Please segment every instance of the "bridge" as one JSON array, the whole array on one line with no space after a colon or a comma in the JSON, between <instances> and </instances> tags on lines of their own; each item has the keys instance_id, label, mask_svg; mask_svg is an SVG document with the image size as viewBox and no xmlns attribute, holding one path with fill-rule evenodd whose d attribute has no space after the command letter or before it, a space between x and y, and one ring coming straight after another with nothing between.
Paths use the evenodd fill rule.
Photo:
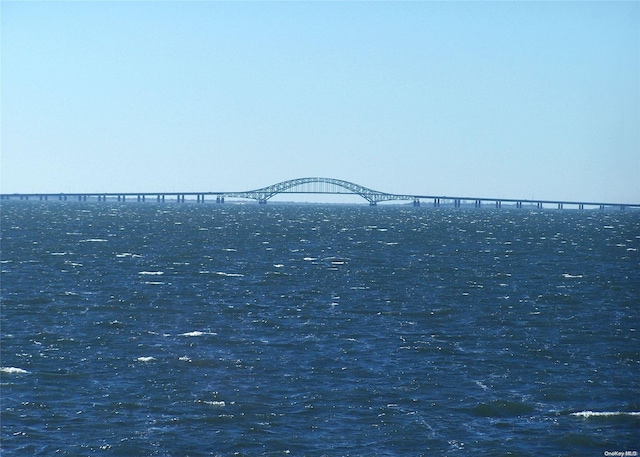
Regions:
<instances>
[{"instance_id":1,"label":"bridge","mask_svg":"<svg viewBox=\"0 0 640 457\"><path fill-rule=\"evenodd\" d=\"M627 209L628 208L640 208L640 204L585 201L541 200L504 198L470 197L435 195L397 194L383 192L371 189L351 182L332 178L309 177L289 180L254 190L238 192L179 192L77 193L24 193L0 194L0 200L35 200L46 201L50 200L68 201L115 201L122 202L134 200L139 202L152 201L163 202L172 200L183 204L186 197L199 203L205 203L207 197L217 203L224 203L226 198L251 199L263 205L277 194L347 194L358 195L374 206L381 202L392 201L408 201L417 207L426 201L435 207L450 206L457 208L464 206L472 206L478 208L489 205L499 208L504 204L515 206L516 208L533 207L539 209L550 206L560 209L566 206L582 209L586 207Z\"/></svg>"}]
</instances>

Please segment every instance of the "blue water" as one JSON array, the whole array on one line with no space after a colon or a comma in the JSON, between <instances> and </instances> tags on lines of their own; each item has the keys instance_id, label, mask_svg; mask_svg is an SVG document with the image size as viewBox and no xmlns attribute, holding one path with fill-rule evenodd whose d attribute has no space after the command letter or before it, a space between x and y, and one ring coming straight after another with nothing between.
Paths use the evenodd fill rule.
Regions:
<instances>
[{"instance_id":1,"label":"blue water","mask_svg":"<svg viewBox=\"0 0 640 457\"><path fill-rule=\"evenodd\" d=\"M640 450L640 211L441 209L396 206L248 204L148 204L2 202L1 433L3 455L203 456L208 455L390 455L603 455L605 451Z\"/></svg>"}]
</instances>

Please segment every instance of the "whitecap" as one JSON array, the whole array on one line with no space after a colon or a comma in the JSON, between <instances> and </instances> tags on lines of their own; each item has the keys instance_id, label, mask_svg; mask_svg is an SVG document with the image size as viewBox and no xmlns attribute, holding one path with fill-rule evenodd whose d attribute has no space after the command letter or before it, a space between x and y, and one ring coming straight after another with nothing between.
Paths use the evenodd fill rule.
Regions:
<instances>
[{"instance_id":1,"label":"whitecap","mask_svg":"<svg viewBox=\"0 0 640 457\"><path fill-rule=\"evenodd\" d=\"M274 264L273 266L276 268L283 268L284 266L284 264Z\"/></svg>"},{"instance_id":2,"label":"whitecap","mask_svg":"<svg viewBox=\"0 0 640 457\"><path fill-rule=\"evenodd\" d=\"M144 284L147 285L162 285L166 284L165 282L155 281L145 281Z\"/></svg>"},{"instance_id":3,"label":"whitecap","mask_svg":"<svg viewBox=\"0 0 640 457\"><path fill-rule=\"evenodd\" d=\"M165 273L162 271L142 271L137 273L140 275L162 275Z\"/></svg>"},{"instance_id":4,"label":"whitecap","mask_svg":"<svg viewBox=\"0 0 640 457\"><path fill-rule=\"evenodd\" d=\"M91 239L81 240L78 242L106 242L109 240L105 239L93 238L95 239Z\"/></svg>"},{"instance_id":5,"label":"whitecap","mask_svg":"<svg viewBox=\"0 0 640 457\"><path fill-rule=\"evenodd\" d=\"M193 332L188 332L177 335L179 336L192 337L196 337L206 335L217 335L216 333L212 332L192 331Z\"/></svg>"},{"instance_id":6,"label":"whitecap","mask_svg":"<svg viewBox=\"0 0 640 457\"><path fill-rule=\"evenodd\" d=\"M312 261L317 260L317 258L311 257L304 257L303 260L306 261Z\"/></svg>"},{"instance_id":7,"label":"whitecap","mask_svg":"<svg viewBox=\"0 0 640 457\"><path fill-rule=\"evenodd\" d=\"M211 406L221 408L226 406L226 405L225 401L202 401L202 403Z\"/></svg>"},{"instance_id":8,"label":"whitecap","mask_svg":"<svg viewBox=\"0 0 640 457\"><path fill-rule=\"evenodd\" d=\"M149 362L157 360L153 357L149 356L145 357L138 357L136 360L136 361L141 362Z\"/></svg>"},{"instance_id":9,"label":"whitecap","mask_svg":"<svg viewBox=\"0 0 640 457\"><path fill-rule=\"evenodd\" d=\"M20 368L14 367L0 367L0 373L13 374L24 374L29 373L28 371Z\"/></svg>"},{"instance_id":10,"label":"whitecap","mask_svg":"<svg viewBox=\"0 0 640 457\"><path fill-rule=\"evenodd\" d=\"M229 277L241 277L245 276L243 274L235 273L217 272L214 273L217 275Z\"/></svg>"},{"instance_id":11,"label":"whitecap","mask_svg":"<svg viewBox=\"0 0 640 457\"><path fill-rule=\"evenodd\" d=\"M603 412L595 411L581 411L579 412L570 413L572 416L585 417L583 418L598 417L625 416L640 416L640 412L635 412L613 411L601 411Z\"/></svg>"},{"instance_id":12,"label":"whitecap","mask_svg":"<svg viewBox=\"0 0 640 457\"><path fill-rule=\"evenodd\" d=\"M568 273L564 273L562 276L565 278L581 278L584 276L582 275L573 275Z\"/></svg>"}]
</instances>

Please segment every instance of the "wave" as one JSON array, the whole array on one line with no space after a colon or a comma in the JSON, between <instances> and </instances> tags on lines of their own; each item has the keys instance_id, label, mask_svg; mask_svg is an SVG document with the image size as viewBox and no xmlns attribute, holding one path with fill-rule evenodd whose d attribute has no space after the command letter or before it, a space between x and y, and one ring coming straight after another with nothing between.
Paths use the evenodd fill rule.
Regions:
<instances>
[{"instance_id":1,"label":"wave","mask_svg":"<svg viewBox=\"0 0 640 457\"><path fill-rule=\"evenodd\" d=\"M583 275L580 274L576 275L571 274L567 273L565 273L561 275L563 276L563 277L568 279L573 278L583 278Z\"/></svg>"},{"instance_id":2,"label":"wave","mask_svg":"<svg viewBox=\"0 0 640 457\"><path fill-rule=\"evenodd\" d=\"M583 418L600 417L626 416L633 416L640 417L640 412L608 411L582 411L578 412L571 413L572 416L585 417Z\"/></svg>"},{"instance_id":3,"label":"wave","mask_svg":"<svg viewBox=\"0 0 640 457\"><path fill-rule=\"evenodd\" d=\"M215 407L222 408L226 406L226 402L224 401L212 401L200 400L196 400L196 403L199 403Z\"/></svg>"},{"instance_id":4,"label":"wave","mask_svg":"<svg viewBox=\"0 0 640 457\"><path fill-rule=\"evenodd\" d=\"M146 357L139 357L135 360L137 361L142 362L149 362L154 361L157 359L154 357L148 356Z\"/></svg>"},{"instance_id":5,"label":"wave","mask_svg":"<svg viewBox=\"0 0 640 457\"><path fill-rule=\"evenodd\" d=\"M28 371L20 368L14 367L0 367L0 373L13 374L24 374L29 373Z\"/></svg>"},{"instance_id":6,"label":"wave","mask_svg":"<svg viewBox=\"0 0 640 457\"><path fill-rule=\"evenodd\" d=\"M534 410L533 406L522 402L498 399L488 403L479 403L469 411L474 415L481 417L490 417L494 418L507 417L514 417L532 414Z\"/></svg>"},{"instance_id":7,"label":"wave","mask_svg":"<svg viewBox=\"0 0 640 457\"><path fill-rule=\"evenodd\" d=\"M179 336L192 337L196 337L206 335L217 335L217 333L213 332L191 331L193 332L188 332L177 335Z\"/></svg>"},{"instance_id":8,"label":"wave","mask_svg":"<svg viewBox=\"0 0 640 457\"><path fill-rule=\"evenodd\" d=\"M162 271L142 271L137 273L140 275L162 275L165 273Z\"/></svg>"}]
</instances>

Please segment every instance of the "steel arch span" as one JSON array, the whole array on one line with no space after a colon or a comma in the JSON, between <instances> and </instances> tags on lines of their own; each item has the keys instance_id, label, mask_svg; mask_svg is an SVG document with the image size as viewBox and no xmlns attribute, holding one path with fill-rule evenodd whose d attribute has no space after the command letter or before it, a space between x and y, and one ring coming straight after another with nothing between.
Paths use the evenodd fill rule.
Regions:
<instances>
[{"instance_id":1,"label":"steel arch span","mask_svg":"<svg viewBox=\"0 0 640 457\"><path fill-rule=\"evenodd\" d=\"M309 177L305 178L299 178L285 181L262 188L244 192L226 193L222 196L227 197L245 198L257 200L260 203L265 203L274 196L281 193L302 193L325 194L355 194L359 195L370 203L370 205L375 205L379 202L394 200L416 200L415 196L405 195L391 194L374 190L351 182L333 178Z\"/></svg>"}]
</instances>

